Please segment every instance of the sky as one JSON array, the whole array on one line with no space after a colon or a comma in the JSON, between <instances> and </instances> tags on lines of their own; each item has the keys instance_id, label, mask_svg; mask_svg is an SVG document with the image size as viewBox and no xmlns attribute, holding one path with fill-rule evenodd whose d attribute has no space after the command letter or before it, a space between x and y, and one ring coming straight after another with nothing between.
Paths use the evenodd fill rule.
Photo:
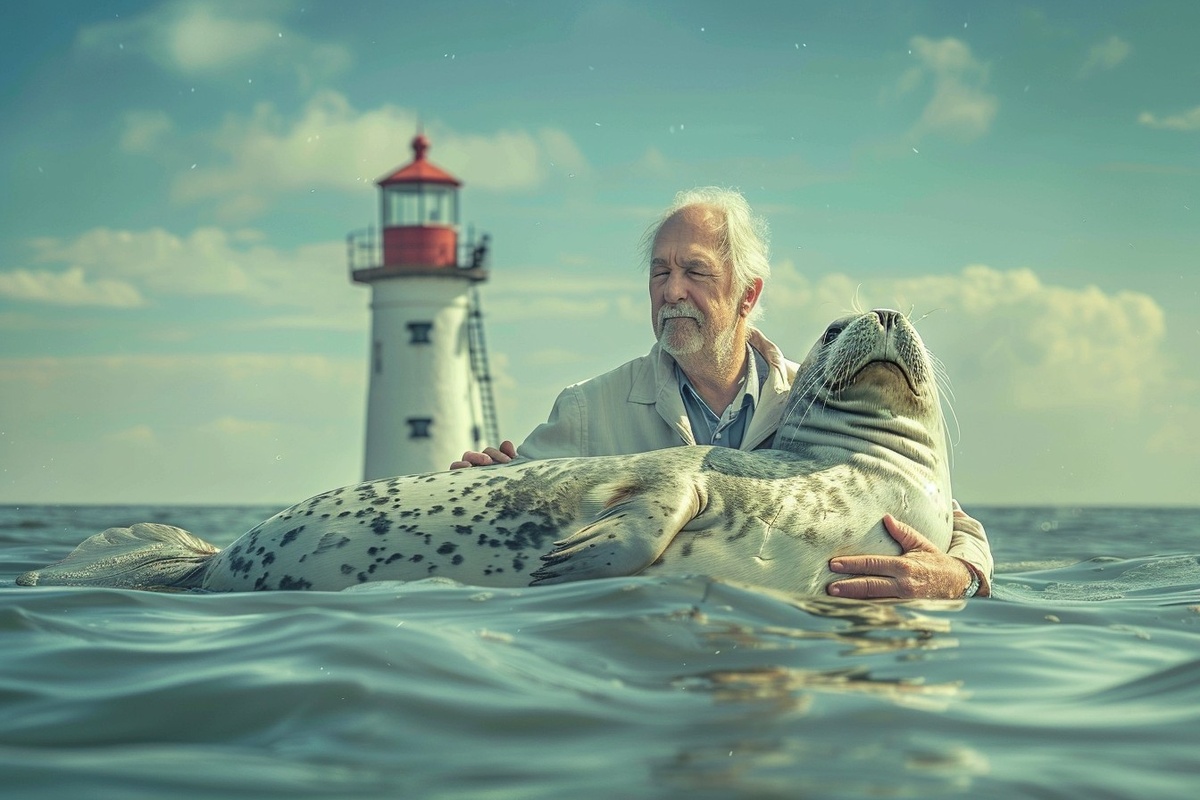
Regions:
<instances>
[{"instance_id":1,"label":"sky","mask_svg":"<svg viewBox=\"0 0 1200 800\"><path fill-rule=\"evenodd\" d=\"M411 159L410 141L420 126L431 141L430 159L462 180L462 222L491 235L491 277L481 291L501 436L519 441L546 416L559 390L647 352L653 342L639 238L677 190L706 185L737 187L771 226L772 275L763 294L763 332L798 361L830 320L854 308L893 307L909 313L951 382L954 494L965 505L1200 505L1200 71L1195 58L1198 2L591 2L86 1L13 4L0 32L0 503L290 503L361 478L369 340L369 290L348 280L346 234L378 223L377 179Z\"/></svg>"}]
</instances>

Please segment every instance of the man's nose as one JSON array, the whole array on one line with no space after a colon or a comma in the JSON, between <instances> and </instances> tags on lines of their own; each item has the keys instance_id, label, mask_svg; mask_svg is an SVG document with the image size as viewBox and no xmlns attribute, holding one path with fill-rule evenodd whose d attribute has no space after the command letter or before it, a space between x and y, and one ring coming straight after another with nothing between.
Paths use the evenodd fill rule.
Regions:
<instances>
[{"instance_id":1,"label":"man's nose","mask_svg":"<svg viewBox=\"0 0 1200 800\"><path fill-rule=\"evenodd\" d=\"M671 303L677 303L687 298L687 290L686 279L680 271L670 271L666 278L664 288L664 300Z\"/></svg>"}]
</instances>

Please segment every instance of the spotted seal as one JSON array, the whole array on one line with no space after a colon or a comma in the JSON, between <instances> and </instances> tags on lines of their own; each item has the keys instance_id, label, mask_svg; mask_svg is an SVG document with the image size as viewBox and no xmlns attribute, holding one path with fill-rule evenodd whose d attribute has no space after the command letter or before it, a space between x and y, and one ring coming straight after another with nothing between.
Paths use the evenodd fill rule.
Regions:
<instances>
[{"instance_id":1,"label":"spotted seal","mask_svg":"<svg viewBox=\"0 0 1200 800\"><path fill-rule=\"evenodd\" d=\"M298 589L337 590L369 581L410 580L438 576L474 585L517 586L636 574L702 574L803 595L820 595L833 576L826 564L835 555L899 552L880 522L886 512L916 527L944 551L952 530L952 506L944 426L930 357L912 325L898 311L878 310L841 318L830 325L801 364L772 449L749 452L706 446L678 447L625 456L552 459L375 480L329 491L281 511L220 550L176 527L149 523L110 529L88 539L62 562L19 576L20 585L98 585L161 590L199 589L217 591Z\"/></svg>"}]
</instances>

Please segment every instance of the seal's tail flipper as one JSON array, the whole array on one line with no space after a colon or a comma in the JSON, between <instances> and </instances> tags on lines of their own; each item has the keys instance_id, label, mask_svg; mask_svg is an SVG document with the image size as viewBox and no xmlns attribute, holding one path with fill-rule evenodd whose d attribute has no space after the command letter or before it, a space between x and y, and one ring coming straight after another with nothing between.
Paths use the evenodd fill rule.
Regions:
<instances>
[{"instance_id":1,"label":"seal's tail flipper","mask_svg":"<svg viewBox=\"0 0 1200 800\"><path fill-rule=\"evenodd\" d=\"M156 523L139 523L127 528L110 528L87 539L60 562L20 575L15 582L22 586L93 586L165 591L173 591L200 588L210 560L218 549L180 528Z\"/></svg>"}]
</instances>

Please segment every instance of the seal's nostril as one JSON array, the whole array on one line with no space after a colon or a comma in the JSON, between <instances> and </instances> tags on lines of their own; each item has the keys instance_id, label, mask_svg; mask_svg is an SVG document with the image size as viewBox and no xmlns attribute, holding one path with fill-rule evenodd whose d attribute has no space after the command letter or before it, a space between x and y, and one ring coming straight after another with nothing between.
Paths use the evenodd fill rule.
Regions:
<instances>
[{"instance_id":1,"label":"seal's nostril","mask_svg":"<svg viewBox=\"0 0 1200 800\"><path fill-rule=\"evenodd\" d=\"M884 329L889 331L896 323L897 319L901 316L900 312L889 309L875 309L873 312L876 316Z\"/></svg>"}]
</instances>

